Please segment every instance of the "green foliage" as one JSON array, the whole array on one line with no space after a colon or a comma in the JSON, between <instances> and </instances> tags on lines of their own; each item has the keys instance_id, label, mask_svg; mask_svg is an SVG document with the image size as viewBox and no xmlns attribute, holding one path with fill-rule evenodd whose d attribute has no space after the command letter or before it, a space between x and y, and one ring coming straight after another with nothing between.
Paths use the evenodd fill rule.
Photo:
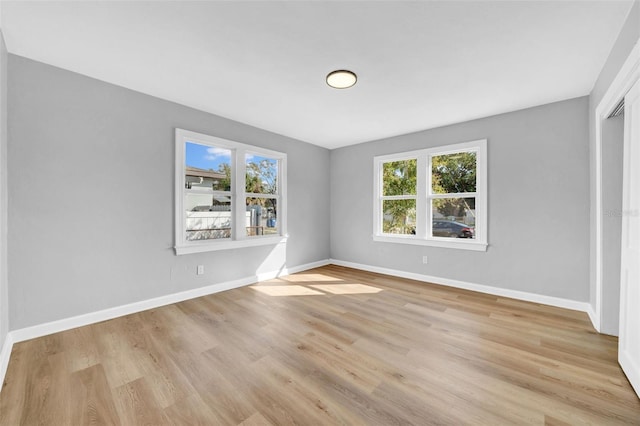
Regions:
<instances>
[{"instance_id":1,"label":"green foliage","mask_svg":"<svg viewBox=\"0 0 640 426\"><path fill-rule=\"evenodd\" d=\"M245 189L247 193L264 194L277 194L278 190L277 182L278 172L278 162L271 159L261 159L263 160L249 162L246 164ZM269 210L272 214L277 216L277 208L275 199L265 198L253 198L246 201L248 205L258 205Z\"/></svg>"},{"instance_id":2,"label":"green foliage","mask_svg":"<svg viewBox=\"0 0 640 426\"><path fill-rule=\"evenodd\" d=\"M476 152L461 152L452 154L442 155L432 157L432 187L433 193L440 194L474 192L476 191Z\"/></svg>"},{"instance_id":3,"label":"green foliage","mask_svg":"<svg viewBox=\"0 0 640 426\"><path fill-rule=\"evenodd\" d=\"M451 194L471 192L476 192L476 152L461 152L459 153L441 155L432 157L432 191L436 194ZM444 199L433 199L433 208L446 217L455 217L457 218L465 216L465 210L475 210L475 198L448 198Z\"/></svg>"},{"instance_id":4,"label":"green foliage","mask_svg":"<svg viewBox=\"0 0 640 426\"><path fill-rule=\"evenodd\" d=\"M447 218L453 218L456 220L462 220L466 215L467 211L471 211L475 210L475 198L447 198L443 199L433 199L433 208L442 215Z\"/></svg>"},{"instance_id":5,"label":"green foliage","mask_svg":"<svg viewBox=\"0 0 640 426\"><path fill-rule=\"evenodd\" d=\"M400 234L411 234L415 233L416 212L416 200L384 200L383 205L383 233Z\"/></svg>"},{"instance_id":6,"label":"green foliage","mask_svg":"<svg viewBox=\"0 0 640 426\"><path fill-rule=\"evenodd\" d=\"M472 192L476 192L476 172L477 168L475 152L460 152L451 154L440 155L432 157L432 192L436 194L456 194ZM417 195L417 159L410 159L383 163L382 178L382 196ZM383 233L410 234L415 233L416 209L416 200L384 200L383 205ZM458 219L464 217L467 211L475 210L475 197L460 198L456 196L449 198L432 200L434 209L446 217L454 217Z\"/></svg>"},{"instance_id":7,"label":"green foliage","mask_svg":"<svg viewBox=\"0 0 640 426\"><path fill-rule=\"evenodd\" d=\"M246 164L246 192L250 193L271 194L277 194L277 176L278 172L277 167L277 162L270 159L263 159L258 162L251 162Z\"/></svg>"},{"instance_id":8,"label":"green foliage","mask_svg":"<svg viewBox=\"0 0 640 426\"><path fill-rule=\"evenodd\" d=\"M225 175L225 178L220 181L219 186L221 188L225 188L222 190L226 191L230 191L231 189L231 168L229 164L227 163L223 163L219 165L218 172Z\"/></svg>"},{"instance_id":9,"label":"green foliage","mask_svg":"<svg viewBox=\"0 0 640 426\"><path fill-rule=\"evenodd\" d=\"M405 160L389 162L383 164L383 195L387 196L400 195L416 195L417 163L416 159ZM383 232L387 233L404 234L410 234L415 232L416 204L415 200L385 200L383 206Z\"/></svg>"},{"instance_id":10,"label":"green foliage","mask_svg":"<svg viewBox=\"0 0 640 426\"><path fill-rule=\"evenodd\" d=\"M263 159L262 161L248 163L246 167L246 192L250 193L271 194L277 194L277 163L272 160ZM229 191L231 187L231 166L227 163L223 163L219 165L217 172L225 175L225 178L221 179L218 187L225 191Z\"/></svg>"},{"instance_id":11,"label":"green foliage","mask_svg":"<svg viewBox=\"0 0 640 426\"><path fill-rule=\"evenodd\" d=\"M383 195L387 196L398 195L416 195L417 161L418 160L414 159L407 160L388 162L383 164Z\"/></svg>"}]
</instances>

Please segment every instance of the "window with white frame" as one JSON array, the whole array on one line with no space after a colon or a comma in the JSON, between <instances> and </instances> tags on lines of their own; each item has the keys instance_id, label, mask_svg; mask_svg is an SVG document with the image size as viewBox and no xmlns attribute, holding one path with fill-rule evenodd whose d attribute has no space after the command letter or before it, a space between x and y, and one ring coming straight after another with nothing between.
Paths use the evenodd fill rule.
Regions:
<instances>
[{"instance_id":1,"label":"window with white frame","mask_svg":"<svg viewBox=\"0 0 640 426\"><path fill-rule=\"evenodd\" d=\"M415 234L416 228L417 194L417 158L396 158L381 163L381 190L380 199L382 216L381 221L381 232L387 234L393 234L408 235Z\"/></svg>"},{"instance_id":2,"label":"window with white frame","mask_svg":"<svg viewBox=\"0 0 640 426\"><path fill-rule=\"evenodd\" d=\"M207 135L176 128L175 222L175 249L177 254L181 254L276 243L283 241L286 236L286 154Z\"/></svg>"},{"instance_id":3,"label":"window with white frame","mask_svg":"<svg viewBox=\"0 0 640 426\"><path fill-rule=\"evenodd\" d=\"M380 241L486 251L487 243L487 200L486 139L465 143L374 157L374 240Z\"/></svg>"}]
</instances>

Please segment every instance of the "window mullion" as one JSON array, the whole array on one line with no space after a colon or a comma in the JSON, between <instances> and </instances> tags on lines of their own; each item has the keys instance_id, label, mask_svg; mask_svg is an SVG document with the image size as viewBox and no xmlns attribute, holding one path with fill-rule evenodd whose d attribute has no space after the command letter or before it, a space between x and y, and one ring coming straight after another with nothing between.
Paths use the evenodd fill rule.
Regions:
<instances>
[{"instance_id":1,"label":"window mullion","mask_svg":"<svg viewBox=\"0 0 640 426\"><path fill-rule=\"evenodd\" d=\"M432 195L433 197L433 180L432 175L433 165L432 161L433 155L429 154L426 158L426 184L425 193L427 198L425 202L426 218L426 228L424 236L425 239L429 239L432 238L433 234L432 228L433 224Z\"/></svg>"},{"instance_id":2,"label":"window mullion","mask_svg":"<svg viewBox=\"0 0 640 426\"><path fill-rule=\"evenodd\" d=\"M425 238L428 231L428 209L426 208L427 198L427 190L430 179L428 179L428 172L427 166L428 162L424 155L417 158L417 176L416 191L417 195L416 204L416 236L419 238Z\"/></svg>"},{"instance_id":3,"label":"window mullion","mask_svg":"<svg viewBox=\"0 0 640 426\"><path fill-rule=\"evenodd\" d=\"M374 160L374 189L373 193L374 207L373 230L373 236L378 235L382 233L382 219L383 215L382 208L382 182L383 162L379 160Z\"/></svg>"},{"instance_id":4,"label":"window mullion","mask_svg":"<svg viewBox=\"0 0 640 426\"><path fill-rule=\"evenodd\" d=\"M249 193L245 192L243 197L250 198L270 198L277 199L279 198L279 194L264 193Z\"/></svg>"},{"instance_id":5,"label":"window mullion","mask_svg":"<svg viewBox=\"0 0 640 426\"><path fill-rule=\"evenodd\" d=\"M383 200L413 200L418 198L417 195L409 194L408 195L404 195L386 196L381 196L380 199Z\"/></svg>"},{"instance_id":6,"label":"window mullion","mask_svg":"<svg viewBox=\"0 0 640 426\"><path fill-rule=\"evenodd\" d=\"M430 193L429 198L433 199L450 198L472 198L477 196L477 192L465 192L463 193L458 193L436 194L431 194Z\"/></svg>"},{"instance_id":7,"label":"window mullion","mask_svg":"<svg viewBox=\"0 0 640 426\"><path fill-rule=\"evenodd\" d=\"M233 240L241 240L246 239L245 224L246 221L245 206L246 172L246 163L245 159L246 153L243 148L238 148L233 152L232 159L233 168L232 173L234 177L232 184L233 199L232 206L234 220L233 229L234 232L232 236Z\"/></svg>"}]
</instances>

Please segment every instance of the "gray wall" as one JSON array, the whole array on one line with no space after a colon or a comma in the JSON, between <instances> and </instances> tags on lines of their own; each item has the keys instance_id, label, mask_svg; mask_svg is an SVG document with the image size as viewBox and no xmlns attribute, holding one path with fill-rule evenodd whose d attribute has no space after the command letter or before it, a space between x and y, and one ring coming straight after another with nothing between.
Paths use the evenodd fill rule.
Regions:
<instances>
[{"instance_id":1,"label":"gray wall","mask_svg":"<svg viewBox=\"0 0 640 426\"><path fill-rule=\"evenodd\" d=\"M601 332L617 335L619 306L614 302L619 298L620 240L619 221L604 214L608 210L619 208L614 194L621 194L620 162L617 166L612 162L622 158L622 144L609 142L615 135L615 129L603 127L603 131L614 132L611 136L604 132L602 150L603 168L602 172L603 218L603 263L602 267L603 279L603 308L601 326ZM595 111L640 36L640 1L636 0L600 74L589 97L589 132L591 189L590 194L591 198L590 209L591 214L590 231L590 302L595 309L596 297L596 258L595 254L596 243L595 239L596 221L595 186ZM607 164L603 164L606 156Z\"/></svg>"},{"instance_id":2,"label":"gray wall","mask_svg":"<svg viewBox=\"0 0 640 426\"><path fill-rule=\"evenodd\" d=\"M9 314L7 254L7 68L8 56L2 32L0 30L0 349L2 349L9 327Z\"/></svg>"},{"instance_id":3,"label":"gray wall","mask_svg":"<svg viewBox=\"0 0 640 426\"><path fill-rule=\"evenodd\" d=\"M588 271L589 263L589 177L587 97L566 101L440 128L334 150L331 154L331 256L336 259L532 293L581 301L589 301ZM373 156L474 140L488 138L488 179L489 247L487 252L481 252L377 242L372 241ZM422 265L422 255L428 255L428 264Z\"/></svg>"},{"instance_id":4,"label":"gray wall","mask_svg":"<svg viewBox=\"0 0 640 426\"><path fill-rule=\"evenodd\" d=\"M329 151L318 147L16 56L9 55L8 101L11 111L8 120L9 142L9 241L10 327L16 329L195 288L304 264L329 258ZM288 153L289 239L286 248L268 246L177 256L173 252L174 127L213 135ZM197 264L205 264L205 276L196 276Z\"/></svg>"}]
</instances>

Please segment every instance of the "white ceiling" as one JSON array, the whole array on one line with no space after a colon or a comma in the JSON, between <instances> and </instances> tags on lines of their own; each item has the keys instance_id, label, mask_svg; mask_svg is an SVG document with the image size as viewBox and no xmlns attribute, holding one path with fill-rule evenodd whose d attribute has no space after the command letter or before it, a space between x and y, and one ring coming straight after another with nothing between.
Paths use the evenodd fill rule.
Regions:
<instances>
[{"instance_id":1,"label":"white ceiling","mask_svg":"<svg viewBox=\"0 0 640 426\"><path fill-rule=\"evenodd\" d=\"M262 1L100 1L1 1L1 26L9 52L328 148L333 148L497 114L589 94L631 7L633 1L502 1L286 1L282 2ZM343 67L358 73L359 81L353 88L344 90L330 89L325 82L326 73Z\"/></svg>"}]
</instances>

